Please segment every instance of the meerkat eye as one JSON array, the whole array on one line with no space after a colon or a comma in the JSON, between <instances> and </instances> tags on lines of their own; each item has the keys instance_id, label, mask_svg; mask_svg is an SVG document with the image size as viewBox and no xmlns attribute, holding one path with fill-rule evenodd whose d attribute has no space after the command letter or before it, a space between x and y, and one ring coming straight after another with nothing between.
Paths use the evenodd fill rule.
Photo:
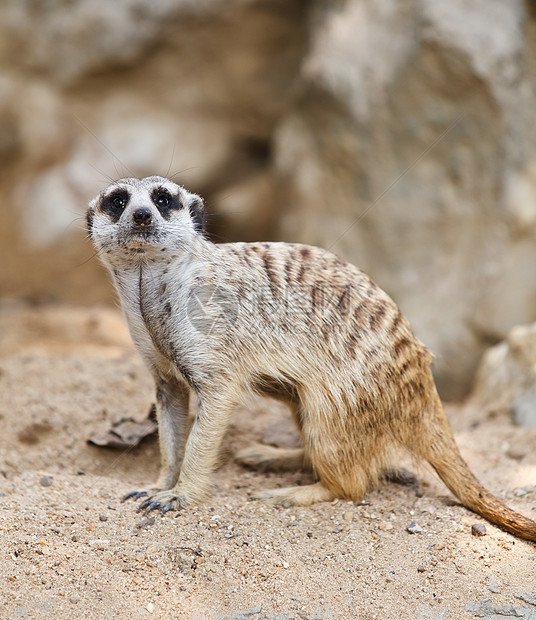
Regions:
<instances>
[{"instance_id":1,"label":"meerkat eye","mask_svg":"<svg viewBox=\"0 0 536 620\"><path fill-rule=\"evenodd\" d=\"M165 208L169 206L171 201L171 199L170 195L166 192L158 192L160 193L156 194L153 200L155 205L159 208Z\"/></svg>"},{"instance_id":2,"label":"meerkat eye","mask_svg":"<svg viewBox=\"0 0 536 620\"><path fill-rule=\"evenodd\" d=\"M111 201L112 205L118 209L123 209L126 205L126 201L125 197L121 195L117 195L117 196L112 197Z\"/></svg>"}]
</instances>

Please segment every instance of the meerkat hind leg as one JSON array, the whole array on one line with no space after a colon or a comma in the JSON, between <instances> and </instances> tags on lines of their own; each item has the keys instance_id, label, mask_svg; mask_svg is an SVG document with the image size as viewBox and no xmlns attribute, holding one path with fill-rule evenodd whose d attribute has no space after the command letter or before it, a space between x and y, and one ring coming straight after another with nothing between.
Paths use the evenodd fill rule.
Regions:
<instances>
[{"instance_id":1,"label":"meerkat hind leg","mask_svg":"<svg viewBox=\"0 0 536 620\"><path fill-rule=\"evenodd\" d=\"M301 470L310 471L312 470L310 462L305 453L304 448L281 448L259 443L256 443L236 453L236 458L237 462L244 466L256 469L262 471L289 472Z\"/></svg>"},{"instance_id":2,"label":"meerkat hind leg","mask_svg":"<svg viewBox=\"0 0 536 620\"><path fill-rule=\"evenodd\" d=\"M295 506L307 506L319 502L335 500L336 495L321 482L308 485L266 490L256 493L253 499L258 499L286 507Z\"/></svg>"}]
</instances>

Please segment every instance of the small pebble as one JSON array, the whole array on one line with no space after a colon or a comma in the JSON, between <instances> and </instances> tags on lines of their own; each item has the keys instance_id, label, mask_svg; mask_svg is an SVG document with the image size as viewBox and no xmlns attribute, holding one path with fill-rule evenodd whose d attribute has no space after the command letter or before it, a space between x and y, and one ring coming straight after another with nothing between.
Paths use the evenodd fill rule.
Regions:
<instances>
[{"instance_id":1,"label":"small pebble","mask_svg":"<svg viewBox=\"0 0 536 620\"><path fill-rule=\"evenodd\" d=\"M525 486L527 487L523 487L515 489L514 494L517 497L522 497L531 493L534 489L534 487L530 486Z\"/></svg>"},{"instance_id":2,"label":"small pebble","mask_svg":"<svg viewBox=\"0 0 536 620\"><path fill-rule=\"evenodd\" d=\"M407 526L406 530L411 534L417 534L422 532L422 529L416 522L412 522Z\"/></svg>"},{"instance_id":3,"label":"small pebble","mask_svg":"<svg viewBox=\"0 0 536 620\"><path fill-rule=\"evenodd\" d=\"M100 515L99 516L100 521L104 522L108 520L108 517L106 515L102 514Z\"/></svg>"},{"instance_id":4,"label":"small pebble","mask_svg":"<svg viewBox=\"0 0 536 620\"><path fill-rule=\"evenodd\" d=\"M137 522L136 527L140 529L143 528L147 528L151 526L155 523L155 518L153 517L147 517Z\"/></svg>"},{"instance_id":5,"label":"small pebble","mask_svg":"<svg viewBox=\"0 0 536 620\"><path fill-rule=\"evenodd\" d=\"M426 569L424 568L426 567L422 566L423 565L417 567L417 572L422 573L424 573Z\"/></svg>"},{"instance_id":6,"label":"small pebble","mask_svg":"<svg viewBox=\"0 0 536 620\"><path fill-rule=\"evenodd\" d=\"M105 550L109 547L110 543L110 541L109 540L101 539L97 539L89 541L89 545L93 548L99 550Z\"/></svg>"},{"instance_id":7,"label":"small pebble","mask_svg":"<svg viewBox=\"0 0 536 620\"><path fill-rule=\"evenodd\" d=\"M513 445L506 451L506 455L513 460L521 460L525 457L527 453L526 449L522 447L517 445Z\"/></svg>"},{"instance_id":8,"label":"small pebble","mask_svg":"<svg viewBox=\"0 0 536 620\"><path fill-rule=\"evenodd\" d=\"M52 485L52 477L47 475L40 477L40 485L44 487L48 487Z\"/></svg>"},{"instance_id":9,"label":"small pebble","mask_svg":"<svg viewBox=\"0 0 536 620\"><path fill-rule=\"evenodd\" d=\"M70 597L69 600L72 604L76 604L81 600L79 595L74 595Z\"/></svg>"},{"instance_id":10,"label":"small pebble","mask_svg":"<svg viewBox=\"0 0 536 620\"><path fill-rule=\"evenodd\" d=\"M334 533L339 533L343 531L343 527L341 526L337 526L331 531Z\"/></svg>"},{"instance_id":11,"label":"small pebble","mask_svg":"<svg viewBox=\"0 0 536 620\"><path fill-rule=\"evenodd\" d=\"M484 524L480 523L476 523L471 526L471 532L473 536L481 537L486 535L486 528Z\"/></svg>"}]
</instances>

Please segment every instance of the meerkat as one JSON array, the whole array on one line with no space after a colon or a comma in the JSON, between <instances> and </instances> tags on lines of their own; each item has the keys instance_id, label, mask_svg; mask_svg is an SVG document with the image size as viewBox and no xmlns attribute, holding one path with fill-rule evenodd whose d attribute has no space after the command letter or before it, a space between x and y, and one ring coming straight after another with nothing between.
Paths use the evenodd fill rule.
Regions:
<instances>
[{"instance_id":1,"label":"meerkat","mask_svg":"<svg viewBox=\"0 0 536 620\"><path fill-rule=\"evenodd\" d=\"M304 505L340 498L357 501L380 480L400 446L429 463L462 504L502 528L522 538L536 541L536 523L507 507L476 480L458 451L431 374L432 354L416 337L395 303L362 271L327 251L306 245L283 243L213 243L204 235L205 209L202 199L166 178L153 176L142 179L124 178L113 183L88 205L87 220L89 235L112 278L135 345L155 380L161 468L155 485L128 493L125 497L143 498L140 509L165 512L204 502L211 492L211 474L217 465L219 448L235 407L252 394L268 395L287 402L303 442L303 448L290 450L258 445L242 451L236 458L245 465L267 469L311 469L315 476L313 484L262 491L258 497L287 506ZM198 408L190 430L187 423L190 395L195 394Z\"/></svg>"}]
</instances>

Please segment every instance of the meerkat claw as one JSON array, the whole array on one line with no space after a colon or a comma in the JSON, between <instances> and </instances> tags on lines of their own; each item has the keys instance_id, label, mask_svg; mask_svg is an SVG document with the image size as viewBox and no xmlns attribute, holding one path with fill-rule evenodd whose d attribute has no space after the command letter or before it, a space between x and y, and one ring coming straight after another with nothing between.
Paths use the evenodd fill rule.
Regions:
<instances>
[{"instance_id":1,"label":"meerkat claw","mask_svg":"<svg viewBox=\"0 0 536 620\"><path fill-rule=\"evenodd\" d=\"M163 507L162 507L160 511L162 515L164 515L168 512L175 509L175 507L172 501L170 501L170 502Z\"/></svg>"},{"instance_id":2,"label":"meerkat claw","mask_svg":"<svg viewBox=\"0 0 536 620\"><path fill-rule=\"evenodd\" d=\"M139 512L143 511L144 510L150 505L154 502L153 501L152 497L149 497L140 504L137 510Z\"/></svg>"},{"instance_id":3,"label":"meerkat claw","mask_svg":"<svg viewBox=\"0 0 536 620\"><path fill-rule=\"evenodd\" d=\"M147 491L132 491L123 496L121 500L122 503L128 500L129 499L133 498L136 500L140 499L142 497L147 495Z\"/></svg>"},{"instance_id":4,"label":"meerkat claw","mask_svg":"<svg viewBox=\"0 0 536 620\"><path fill-rule=\"evenodd\" d=\"M148 514L154 510L158 509L161 507L161 503L157 501L152 501L154 502L150 503L148 507L146 508L145 513Z\"/></svg>"}]
</instances>

